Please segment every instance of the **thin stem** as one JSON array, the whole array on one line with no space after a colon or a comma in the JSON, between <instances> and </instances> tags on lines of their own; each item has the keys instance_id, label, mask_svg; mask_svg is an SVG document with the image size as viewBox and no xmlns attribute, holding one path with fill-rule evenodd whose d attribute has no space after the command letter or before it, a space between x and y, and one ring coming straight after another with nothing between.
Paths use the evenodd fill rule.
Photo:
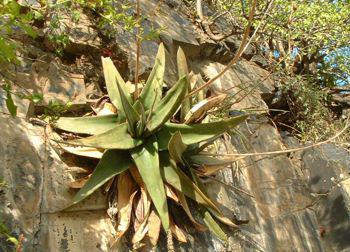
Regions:
<instances>
[{"instance_id":1,"label":"thin stem","mask_svg":"<svg viewBox=\"0 0 350 252\"><path fill-rule=\"evenodd\" d=\"M136 100L138 98L139 94L138 90L139 74L140 56L141 39L140 38L140 4L139 0L137 0L136 3L136 21L137 19L136 28L136 57L135 76L135 85L134 100Z\"/></svg>"},{"instance_id":2,"label":"thin stem","mask_svg":"<svg viewBox=\"0 0 350 252\"><path fill-rule=\"evenodd\" d=\"M198 154L198 156L213 156L232 157L236 157L238 156L243 157L247 157L265 155L285 154L287 153L296 152L316 147L330 142L334 140L344 133L349 127L349 119L346 123L346 124L342 130L332 137L324 141L323 141L306 146L284 150L276 151L272 151L256 153L244 153L224 154L214 154L208 153Z\"/></svg>"}]
</instances>

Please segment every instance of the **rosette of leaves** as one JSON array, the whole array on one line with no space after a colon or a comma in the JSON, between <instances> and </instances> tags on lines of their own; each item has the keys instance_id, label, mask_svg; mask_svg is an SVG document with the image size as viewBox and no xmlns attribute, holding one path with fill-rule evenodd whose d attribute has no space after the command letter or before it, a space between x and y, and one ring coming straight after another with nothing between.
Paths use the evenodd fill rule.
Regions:
<instances>
[{"instance_id":1,"label":"rosette of leaves","mask_svg":"<svg viewBox=\"0 0 350 252\"><path fill-rule=\"evenodd\" d=\"M224 217L218 207L207 195L198 177L203 169L208 171L232 162L200 155L204 145L233 128L247 118L243 115L208 123L199 123L188 125L184 123L186 114L191 115L191 99L185 96L190 90L190 84L185 56L180 47L177 58L178 64L179 80L163 96L162 91L165 68L165 49L161 43L156 57L155 64L139 96L133 100L126 84L109 58L102 58L103 67L107 89L111 101L117 109L117 114L100 116L72 118L62 117L55 123L55 127L65 131L91 136L65 142L70 146L78 146L65 148L70 152L78 155L101 158L97 166L74 197L72 204L80 202L109 181L109 190L116 193L110 200L110 204L115 206L115 211L112 215L116 220L115 224L118 237L122 236L132 224L135 232L131 242L136 243L141 241L147 233L152 244L156 245L162 225L166 232L171 231L175 238L181 241L186 241L186 236L169 212L168 199L170 198L183 208L196 229L205 230L206 226L223 240L227 237L216 221L217 220L235 228L236 226L232 221ZM197 206L200 218L195 219L190 210L187 203L189 199ZM176 115L180 115L180 119L176 120Z\"/></svg>"}]
</instances>

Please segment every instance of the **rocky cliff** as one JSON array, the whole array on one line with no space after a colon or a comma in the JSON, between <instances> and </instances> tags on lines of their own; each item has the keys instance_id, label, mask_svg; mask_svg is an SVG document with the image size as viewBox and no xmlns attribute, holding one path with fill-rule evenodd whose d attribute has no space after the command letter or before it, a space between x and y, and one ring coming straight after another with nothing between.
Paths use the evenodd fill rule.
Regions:
<instances>
[{"instance_id":1,"label":"rocky cliff","mask_svg":"<svg viewBox=\"0 0 350 252\"><path fill-rule=\"evenodd\" d=\"M25 100L17 100L19 111L17 119L7 115L3 93L0 99L0 123L2 131L0 145L0 177L7 183L0 188L0 217L16 237L23 235L23 251L109 251L114 232L113 227L106 213L106 196L102 191L67 212L58 211L64 206L68 205L75 193L67 184L83 170L92 168L95 161L74 159L49 143L54 133L47 127L30 118L36 113L40 113L50 98L73 102L71 113L87 109L94 99L101 97L105 93L101 70L100 56L105 53L106 48L112 51L112 58L126 79L132 75L135 56L135 38L120 27L115 27L118 31L116 39L108 42L95 28L93 16L82 11L80 25L72 25L69 35L70 43L61 59L56 57L43 43L29 41L27 54L20 56L21 64L13 67L15 83L28 89L44 91L44 105L36 106ZM350 185L349 178L350 156L346 150L329 143L320 147L287 154L271 155L258 155L239 159L206 182L212 197L218 202L226 216L245 222L239 231L229 231L230 237L228 243L223 243L209 233L192 232L188 238L189 244L175 244L179 251L350 251ZM177 47L181 46L188 57L191 69L198 78L211 78L222 69L233 56L240 42L233 36L220 43L211 41L201 29L195 26L178 1L142 1L142 12L150 18L146 21L156 27L165 27L158 40L144 42L142 46L141 75L147 76L153 64L159 42L164 42L168 53L167 57L166 84L171 86L176 75L174 60ZM270 73L262 68L263 63L252 45L236 65L212 85L210 93L226 93L232 96L232 103L228 109L233 113L242 109L267 110L276 94L276 84ZM217 144L218 153L256 153L286 149L300 146L297 140L287 132L278 130L266 114L260 113L239 127L239 134L225 135ZM128 243L126 239L119 251L128 251ZM167 249L164 243L159 248L159 252Z\"/></svg>"}]
</instances>

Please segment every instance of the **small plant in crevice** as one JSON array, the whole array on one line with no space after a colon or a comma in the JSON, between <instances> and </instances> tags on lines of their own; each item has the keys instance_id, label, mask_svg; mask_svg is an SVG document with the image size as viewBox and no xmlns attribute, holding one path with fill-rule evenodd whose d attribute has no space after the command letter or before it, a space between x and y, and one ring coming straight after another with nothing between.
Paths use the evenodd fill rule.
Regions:
<instances>
[{"instance_id":1,"label":"small plant in crevice","mask_svg":"<svg viewBox=\"0 0 350 252\"><path fill-rule=\"evenodd\" d=\"M57 100L50 100L48 104L44 107L44 112L40 119L49 119L47 120L51 123L53 123L56 121L65 113L71 108L72 104L71 102L63 103Z\"/></svg>"},{"instance_id":2,"label":"small plant in crevice","mask_svg":"<svg viewBox=\"0 0 350 252\"><path fill-rule=\"evenodd\" d=\"M209 175L231 163L232 159L219 159L207 156L205 147L223 133L235 128L238 124L246 119L246 115L222 119L212 122L203 123L198 120L198 109L201 115L214 106L199 107L192 103L192 97L186 97L191 90L185 54L180 47L177 57L179 80L166 93L162 94L163 81L165 69L165 49L161 43L156 57L155 64L139 96L130 93L128 87L113 64L110 58L102 58L103 69L108 93L111 101L117 109L117 114L87 117L61 117L53 124L57 129L92 136L62 142L64 150L77 155L99 158L100 160L93 173L79 181L82 186L73 199L72 205L82 201L106 183L109 193L109 207L108 212L115 225L118 240L130 229L134 229L132 244L138 244L147 238L154 247L158 241L161 225L167 234L182 242L187 241L183 227L193 227L201 231L208 229L224 241L228 237L217 222L223 223L233 228L238 228L235 223L224 216L220 209L208 196L200 178ZM191 223L183 223L180 218L176 218L169 204L169 200L174 202L183 209ZM188 205L188 199L196 205L199 216L194 217Z\"/></svg>"},{"instance_id":3,"label":"small plant in crevice","mask_svg":"<svg viewBox=\"0 0 350 252\"><path fill-rule=\"evenodd\" d=\"M4 222L2 219L1 214L0 216L0 251L8 251L9 248L16 248L19 244L19 243L18 239L11 234L11 232L8 227ZM0 196L2 193L2 189L7 186L6 180L5 182L4 179L0 177Z\"/></svg>"},{"instance_id":4,"label":"small plant in crevice","mask_svg":"<svg viewBox=\"0 0 350 252\"><path fill-rule=\"evenodd\" d=\"M296 132L295 132L302 142L323 140L333 135L344 127L343 122L337 118L335 114L331 109L331 97L325 92L314 85L312 80L302 76L295 76L292 78L287 78L282 86L282 91L285 97L291 114L286 124L291 125L295 128ZM339 140L341 141L348 137L344 134Z\"/></svg>"},{"instance_id":5,"label":"small plant in crevice","mask_svg":"<svg viewBox=\"0 0 350 252\"><path fill-rule=\"evenodd\" d=\"M43 99L43 95L39 93L32 93L29 91L25 89L19 90L21 91L16 91L12 89L12 85L10 83L6 83L6 84L0 86L0 90L1 88L5 93L5 103L7 108L9 112L12 117L16 117L17 113L17 108L18 108L14 101L13 97L17 97L20 99L24 100L28 100L34 103L35 104L41 102Z\"/></svg>"}]
</instances>

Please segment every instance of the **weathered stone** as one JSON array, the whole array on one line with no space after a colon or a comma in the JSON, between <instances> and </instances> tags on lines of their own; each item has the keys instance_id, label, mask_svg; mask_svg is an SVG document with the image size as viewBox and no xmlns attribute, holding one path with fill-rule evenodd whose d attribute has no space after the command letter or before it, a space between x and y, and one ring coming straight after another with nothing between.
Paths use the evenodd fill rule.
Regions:
<instances>
[{"instance_id":1,"label":"weathered stone","mask_svg":"<svg viewBox=\"0 0 350 252\"><path fill-rule=\"evenodd\" d=\"M17 116L23 118L27 118L31 117L34 113L34 106L32 102L27 99L20 98L19 96L15 95L12 94L11 96L14 102L15 106L17 106ZM5 114L10 114L7 107L6 102L7 97L6 96L6 92L2 89L0 89L0 112L7 113Z\"/></svg>"},{"instance_id":2,"label":"weathered stone","mask_svg":"<svg viewBox=\"0 0 350 252\"><path fill-rule=\"evenodd\" d=\"M49 31L50 32L54 32L58 34L64 34L68 36L69 42L64 49L67 52L75 55L90 54L94 52L98 51L101 46L101 40L98 35L97 31L94 29L95 25L90 20L88 16L80 10L79 15L79 22L73 22L71 14L65 12L59 13L60 17L60 27L55 29L54 31ZM45 44L52 50L54 50L55 46L52 42L47 39ZM48 28L50 25L50 20L45 24ZM48 29L44 30L48 31Z\"/></svg>"},{"instance_id":3,"label":"weathered stone","mask_svg":"<svg viewBox=\"0 0 350 252\"><path fill-rule=\"evenodd\" d=\"M44 99L43 104L46 105L48 104L50 100L55 100L65 104L65 103L70 102L75 105L80 104L86 104L86 99L84 77L83 75L69 73L63 70L60 62L53 59L48 58L43 61L38 61L32 65L31 77L32 81L28 83L23 87L33 89L37 93L42 93Z\"/></svg>"},{"instance_id":4,"label":"weathered stone","mask_svg":"<svg viewBox=\"0 0 350 252\"><path fill-rule=\"evenodd\" d=\"M153 23L156 28L164 28L164 31L162 33L170 37L174 40L184 43L198 45L196 38L196 34L189 20L185 16L180 13L175 11L161 1L149 0L140 0L142 13L146 15Z\"/></svg>"},{"instance_id":5,"label":"weathered stone","mask_svg":"<svg viewBox=\"0 0 350 252\"><path fill-rule=\"evenodd\" d=\"M146 33L153 28L162 28L160 35L160 40L147 40L142 42L140 53L140 65L139 72L142 77L146 77L150 72L154 64L156 54L158 50L158 44L163 41L170 54L167 54L166 59L165 83L171 86L177 81L176 68L173 58L176 54L176 43L180 42L185 44L198 45L194 31L191 27L191 23L183 16L174 11L167 5L159 1L151 1L140 1L141 9L141 13L148 18L144 22L143 20L142 26ZM134 76L136 56L136 37L135 32L131 33L123 29L122 25L116 25L112 28L116 30L115 35L115 41L119 50L127 55L127 59L129 70L129 79L133 79Z\"/></svg>"},{"instance_id":6,"label":"weathered stone","mask_svg":"<svg viewBox=\"0 0 350 252\"><path fill-rule=\"evenodd\" d=\"M272 80L268 78L268 73L263 70L254 71L259 68L251 63L243 60L226 72L223 76L216 80L210 88L216 93L229 93L235 96L233 101L238 101L233 106L233 108L251 108L268 109L262 98L262 96L270 95L274 89L273 82ZM200 62L195 62L191 65L200 73L208 78L212 78L224 69L226 65L207 61L202 61Z\"/></svg>"},{"instance_id":7,"label":"weathered stone","mask_svg":"<svg viewBox=\"0 0 350 252\"><path fill-rule=\"evenodd\" d=\"M323 232L323 240L324 246L327 251L344 251L350 248L350 240L347 238L350 237L350 202L349 193L350 189L349 180L350 155L347 151L332 144L327 144L315 149L306 150L302 157L304 168L309 175L309 184L313 193L320 194L320 199L317 205L315 205L315 212L319 221L319 225Z\"/></svg>"},{"instance_id":8,"label":"weathered stone","mask_svg":"<svg viewBox=\"0 0 350 252\"><path fill-rule=\"evenodd\" d=\"M240 244L240 251L291 251L291 243L296 251L322 251L322 245L317 228L317 221L315 213L307 209L308 205L312 203L312 197L306 193L306 182L295 173L295 166L286 155L277 155L273 156L257 156L239 161L230 168L226 168L219 173L219 177L229 186L224 186L214 182L208 184L211 196L215 197L227 214L227 210L235 213L236 217L241 220L249 220L249 223L241 226L241 230L237 235L233 235L233 244ZM265 124L260 124L256 126L249 124L250 130L241 128L241 132L248 138L244 140L237 136L232 137L233 147L229 141L221 145L220 153L231 153L236 151L241 153L252 152L260 152L278 150L284 148L278 133L272 126ZM243 190L250 194L251 196L231 188L230 185Z\"/></svg>"},{"instance_id":9,"label":"weathered stone","mask_svg":"<svg viewBox=\"0 0 350 252\"><path fill-rule=\"evenodd\" d=\"M49 144L49 140L46 135L48 133L41 128L35 127L18 118L13 120L9 117L0 116L0 125L3 130L0 146L0 174L7 186L3 189L5 196L1 197L0 212L1 217L15 236L24 235L23 251L108 251L113 234L113 226L103 213L106 208L106 197L99 193L70 209L68 213L59 211L70 205L75 192L68 188L68 183L72 180L72 176L67 165L61 160Z\"/></svg>"}]
</instances>

